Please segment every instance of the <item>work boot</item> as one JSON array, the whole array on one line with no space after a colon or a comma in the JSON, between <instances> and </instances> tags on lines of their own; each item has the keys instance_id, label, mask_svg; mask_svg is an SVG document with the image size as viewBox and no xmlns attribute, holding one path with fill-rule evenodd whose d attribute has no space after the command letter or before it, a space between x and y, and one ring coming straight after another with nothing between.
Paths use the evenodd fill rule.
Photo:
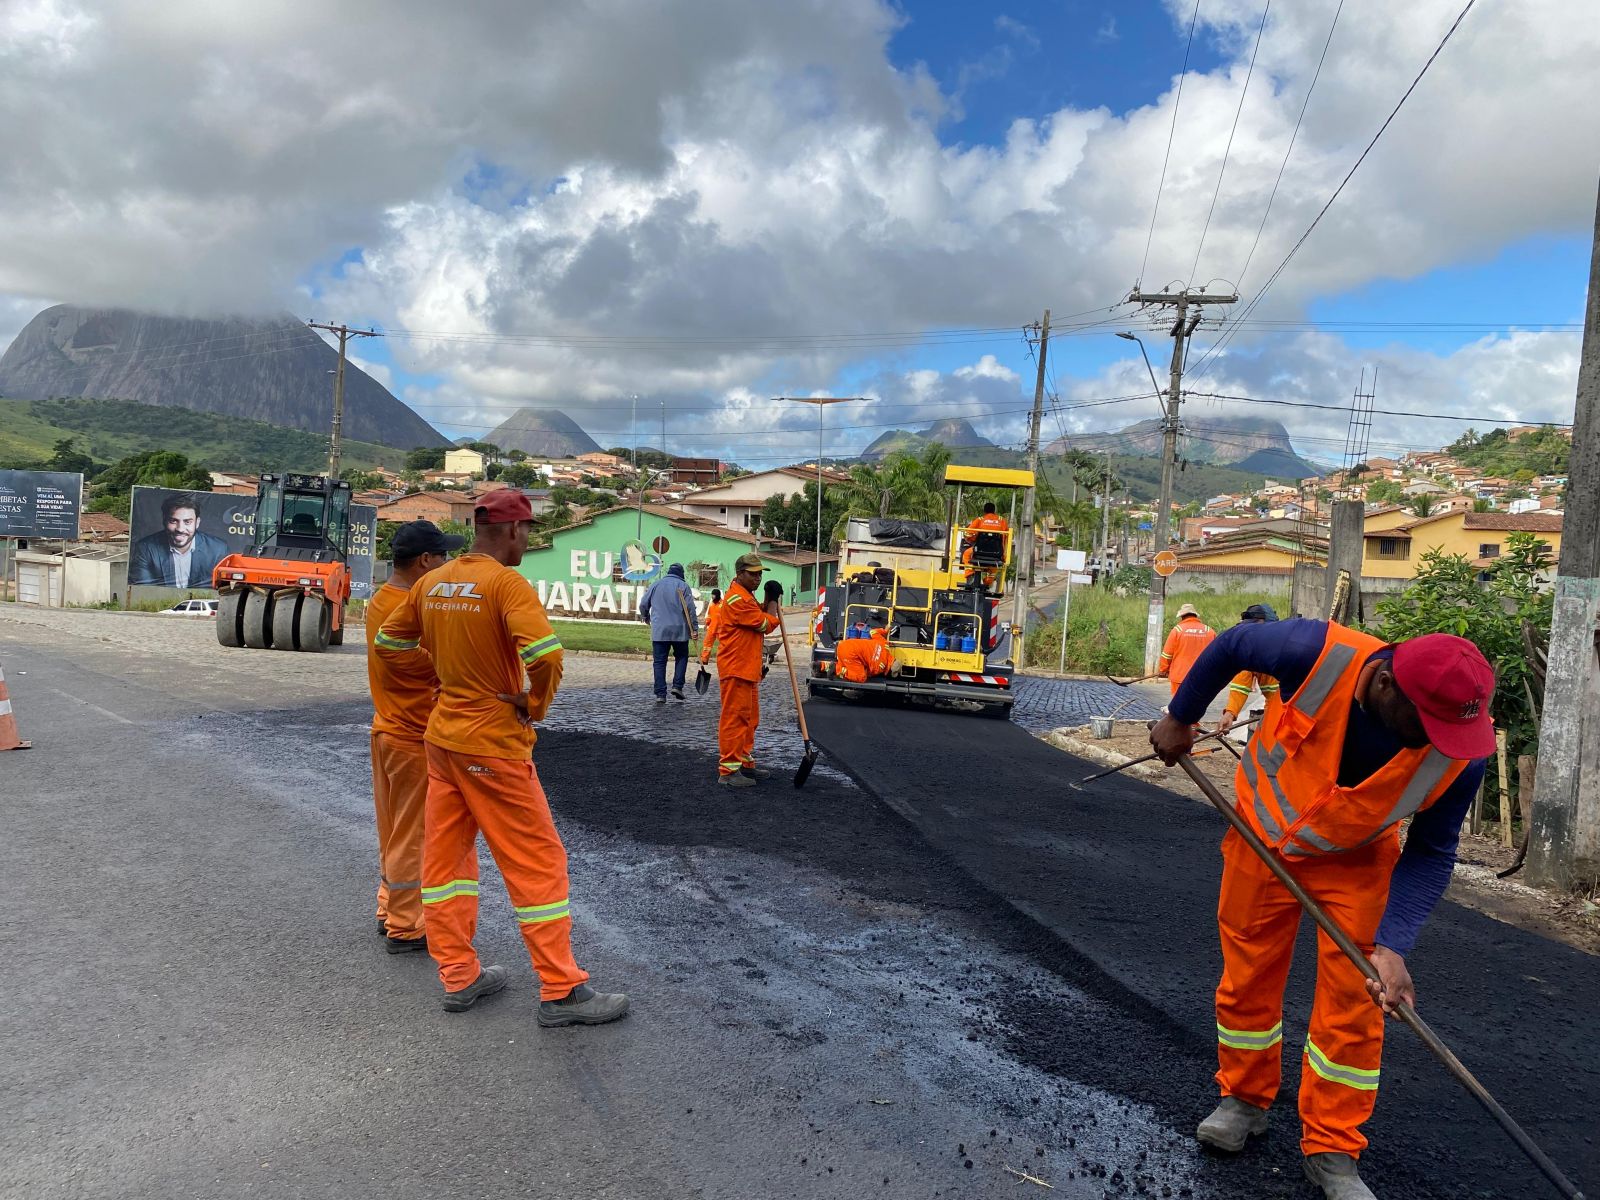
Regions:
<instances>
[{"instance_id":1,"label":"work boot","mask_svg":"<svg viewBox=\"0 0 1600 1200\"><path fill-rule=\"evenodd\" d=\"M747 778L753 779L759 781L771 778L771 771L751 765L746 765L741 767L739 773Z\"/></svg>"},{"instance_id":2,"label":"work boot","mask_svg":"<svg viewBox=\"0 0 1600 1200\"><path fill-rule=\"evenodd\" d=\"M757 782L755 778L745 774L741 771L720 776L718 782L720 786L737 788L754 787Z\"/></svg>"},{"instance_id":3,"label":"work boot","mask_svg":"<svg viewBox=\"0 0 1600 1200\"><path fill-rule=\"evenodd\" d=\"M683 690L680 688L675 688L671 690L671 697L678 701L685 701L686 697Z\"/></svg>"},{"instance_id":4,"label":"work boot","mask_svg":"<svg viewBox=\"0 0 1600 1200\"><path fill-rule=\"evenodd\" d=\"M617 1020L628 1012L629 1000L627 994L598 992L586 984L574 988L564 999L541 1001L537 1023L543 1027L560 1027L574 1025L598 1025Z\"/></svg>"},{"instance_id":5,"label":"work boot","mask_svg":"<svg viewBox=\"0 0 1600 1200\"><path fill-rule=\"evenodd\" d=\"M465 988L446 993L443 1003L444 1010L448 1012L462 1012L468 1010L479 1000L504 988L507 981L507 972L503 966L493 965L482 969L477 979Z\"/></svg>"},{"instance_id":6,"label":"work boot","mask_svg":"<svg viewBox=\"0 0 1600 1200\"><path fill-rule=\"evenodd\" d=\"M659 696L655 698L654 703L657 706L663 706L667 703L666 696Z\"/></svg>"},{"instance_id":7,"label":"work boot","mask_svg":"<svg viewBox=\"0 0 1600 1200\"><path fill-rule=\"evenodd\" d=\"M1325 1200L1376 1200L1375 1195L1360 1178L1356 1159L1346 1154L1329 1152L1308 1155L1302 1160L1306 1178L1321 1189Z\"/></svg>"},{"instance_id":8,"label":"work boot","mask_svg":"<svg viewBox=\"0 0 1600 1200\"><path fill-rule=\"evenodd\" d=\"M426 936L417 938L405 939L385 935L387 953L394 955L419 952L427 949Z\"/></svg>"},{"instance_id":9,"label":"work boot","mask_svg":"<svg viewBox=\"0 0 1600 1200\"><path fill-rule=\"evenodd\" d=\"M1251 1136L1257 1136L1265 1132L1267 1127L1267 1111L1232 1097L1224 1097L1214 1111L1200 1123L1196 1131L1197 1140L1213 1148L1231 1153L1242 1150Z\"/></svg>"}]
</instances>

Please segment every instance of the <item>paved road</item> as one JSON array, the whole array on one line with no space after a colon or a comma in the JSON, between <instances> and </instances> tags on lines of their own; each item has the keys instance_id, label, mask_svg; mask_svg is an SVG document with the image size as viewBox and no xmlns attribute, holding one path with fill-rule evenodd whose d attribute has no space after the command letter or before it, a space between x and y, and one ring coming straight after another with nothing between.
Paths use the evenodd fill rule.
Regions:
<instances>
[{"instance_id":1,"label":"paved road","mask_svg":"<svg viewBox=\"0 0 1600 1200\"><path fill-rule=\"evenodd\" d=\"M1104 1006L1092 1019L1048 990L997 996L997 1023L1018 1058L1080 1086L1105 1090L1148 1109L1176 1129L1188 1129L1213 1103L1214 1037L1211 992L1220 969L1212 917L1220 872L1221 819L1208 807L1135 780L1111 779L1087 793L1068 791L1062 781L1095 768L1038 742L1020 728L948 715L880 709L869 720L847 706L820 702L807 706L813 735L858 781L907 819L959 872L1037 923L1036 958L1070 987ZM1596 1145L1600 1066L1593 1039L1600 1022L1600 960L1445 902L1435 914L1412 958L1425 1016L1499 1099L1579 1182L1600 1180L1600 1149ZM1368 1162L1380 1195L1411 1200L1472 1196L1524 1200L1550 1194L1510 1143L1404 1029L1392 1026ZM1293 1105L1279 1104L1270 1137L1235 1163L1203 1159L1193 1178L1197 1194L1299 1196ZM1295 1045L1309 1017L1313 955L1303 954L1290 986L1285 1046Z\"/></svg>"}]
</instances>

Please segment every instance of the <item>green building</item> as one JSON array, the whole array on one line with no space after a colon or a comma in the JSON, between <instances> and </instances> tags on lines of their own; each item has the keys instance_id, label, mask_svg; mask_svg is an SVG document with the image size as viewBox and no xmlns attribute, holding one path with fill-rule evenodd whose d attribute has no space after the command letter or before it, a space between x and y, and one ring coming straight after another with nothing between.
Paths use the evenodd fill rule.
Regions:
<instances>
[{"instance_id":1,"label":"green building","mask_svg":"<svg viewBox=\"0 0 1600 1200\"><path fill-rule=\"evenodd\" d=\"M739 556L756 549L768 567L765 577L782 583L785 603L807 602L816 595L817 575L813 550L800 550L787 541L754 541L749 535L672 508L647 504L643 508L619 507L596 512L571 525L553 531L549 547L528 551L518 570L534 584L551 616L625 619L636 615L638 599L674 562L684 564L686 580L699 599L702 615L712 587L726 589L733 577L733 564ZM836 556L824 554L821 560L822 582L830 582L836 567Z\"/></svg>"}]
</instances>

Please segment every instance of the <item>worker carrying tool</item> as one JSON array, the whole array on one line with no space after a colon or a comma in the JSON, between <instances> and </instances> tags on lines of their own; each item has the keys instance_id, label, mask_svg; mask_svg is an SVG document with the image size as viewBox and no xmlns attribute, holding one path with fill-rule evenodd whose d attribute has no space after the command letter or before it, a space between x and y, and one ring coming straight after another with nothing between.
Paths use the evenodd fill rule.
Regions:
<instances>
[{"instance_id":1,"label":"worker carrying tool","mask_svg":"<svg viewBox=\"0 0 1600 1200\"><path fill-rule=\"evenodd\" d=\"M759 603L753 593L766 569L759 556L751 552L736 559L735 576L722 601L718 630L719 647L716 661L720 685L721 707L718 731L719 750L718 783L731 787L749 787L769 773L755 766L754 741L759 719L759 682L764 672L764 635L779 628L782 585L770 580Z\"/></svg>"},{"instance_id":2,"label":"worker carrying tool","mask_svg":"<svg viewBox=\"0 0 1600 1200\"><path fill-rule=\"evenodd\" d=\"M425 734L428 767L421 891L428 947L440 970L446 1012L464 1011L506 985L504 966L482 967L472 943L478 912L479 875L476 842L480 830L500 869L529 954L540 981L539 1025L599 1024L620 1018L629 1010L627 995L596 992L573 957L566 854L530 756L537 740L533 726L546 715L562 676L562 649L531 582L513 569L525 554L532 525L531 505L523 492L508 488L486 493L476 502L473 550L422 577L379 630L373 643L381 656L397 660L424 650L431 655L441 688Z\"/></svg>"},{"instance_id":3,"label":"worker carrying tool","mask_svg":"<svg viewBox=\"0 0 1600 1200\"><path fill-rule=\"evenodd\" d=\"M1217 732L1226 733L1237 721L1253 689L1260 688L1265 704L1265 719L1275 721L1280 707L1280 691L1278 682L1269 676L1243 670L1229 684L1229 693L1224 712L1217 722ZM1251 605L1242 612L1240 621L1253 623L1276 622L1279 618L1271 604L1259 603Z\"/></svg>"},{"instance_id":4,"label":"worker carrying tool","mask_svg":"<svg viewBox=\"0 0 1600 1200\"><path fill-rule=\"evenodd\" d=\"M1151 745L1170 766L1194 746L1195 724L1230 678L1245 670L1278 679L1284 699L1276 723L1265 723L1246 748L1235 776L1236 809L1294 878L1365 953L1379 977L1369 983L1326 933L1319 933L1316 995L1302 1061L1299 1101L1305 1173L1328 1200L1373 1200L1357 1166L1379 1083L1385 1015L1401 1001L1415 1005L1415 988L1404 959L1451 877L1460 829L1495 745L1491 712L1495 673L1474 644L1453 635L1433 634L1392 645L1335 623L1299 620L1236 624L1201 654L1152 732ZM1300 919L1300 904L1232 829L1223 840L1223 874L1218 914L1224 968L1216 1002L1221 1103L1196 1129L1199 1141L1230 1153L1264 1130L1280 1084L1283 994ZM1402 852L1397 823L1415 814Z\"/></svg>"},{"instance_id":5,"label":"worker carrying tool","mask_svg":"<svg viewBox=\"0 0 1600 1200\"><path fill-rule=\"evenodd\" d=\"M888 674L894 665L893 651L888 642L885 614L875 614L870 630L866 621L858 622L852 629L849 636L837 644L835 673L839 679L862 684L872 678Z\"/></svg>"},{"instance_id":6,"label":"worker carrying tool","mask_svg":"<svg viewBox=\"0 0 1600 1200\"><path fill-rule=\"evenodd\" d=\"M721 617L721 609L723 594L720 589L712 588L706 614L699 660L702 666L709 662L714 648L718 641L718 630Z\"/></svg>"},{"instance_id":7,"label":"worker carrying tool","mask_svg":"<svg viewBox=\"0 0 1600 1200\"><path fill-rule=\"evenodd\" d=\"M1010 529L1008 520L998 514L994 502L986 502L982 513L964 528L961 560L966 569L966 581L970 583L977 571L972 565L978 535L986 533L1006 534ZM982 570L982 582L985 589L992 589L998 578L998 567L990 567Z\"/></svg>"},{"instance_id":8,"label":"worker carrying tool","mask_svg":"<svg viewBox=\"0 0 1600 1200\"><path fill-rule=\"evenodd\" d=\"M1169 633L1158 663L1158 675L1169 679L1174 696L1196 660L1217 636L1215 630L1203 622L1192 604L1185 603L1178 610L1176 624Z\"/></svg>"},{"instance_id":9,"label":"worker carrying tool","mask_svg":"<svg viewBox=\"0 0 1600 1200\"><path fill-rule=\"evenodd\" d=\"M430 656L423 649L404 656L386 656L375 652L373 644L379 630L421 577L446 563L449 554L464 547L464 537L444 534L431 521L417 520L400 525L392 536L393 573L368 602L366 617L367 667L374 712L370 738L374 800L381 876L377 897L377 918L391 954L418 952L426 948L421 893L424 812L428 775L424 734L435 703L438 681Z\"/></svg>"}]
</instances>

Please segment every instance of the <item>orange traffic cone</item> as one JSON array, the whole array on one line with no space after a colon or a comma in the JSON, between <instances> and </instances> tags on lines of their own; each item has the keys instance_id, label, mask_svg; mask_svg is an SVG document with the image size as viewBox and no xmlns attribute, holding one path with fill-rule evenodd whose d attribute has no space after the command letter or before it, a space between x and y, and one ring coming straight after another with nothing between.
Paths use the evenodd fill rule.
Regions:
<instances>
[{"instance_id":1,"label":"orange traffic cone","mask_svg":"<svg viewBox=\"0 0 1600 1200\"><path fill-rule=\"evenodd\" d=\"M0 751L31 748L31 742L21 741L4 679L3 670L0 670Z\"/></svg>"}]
</instances>

